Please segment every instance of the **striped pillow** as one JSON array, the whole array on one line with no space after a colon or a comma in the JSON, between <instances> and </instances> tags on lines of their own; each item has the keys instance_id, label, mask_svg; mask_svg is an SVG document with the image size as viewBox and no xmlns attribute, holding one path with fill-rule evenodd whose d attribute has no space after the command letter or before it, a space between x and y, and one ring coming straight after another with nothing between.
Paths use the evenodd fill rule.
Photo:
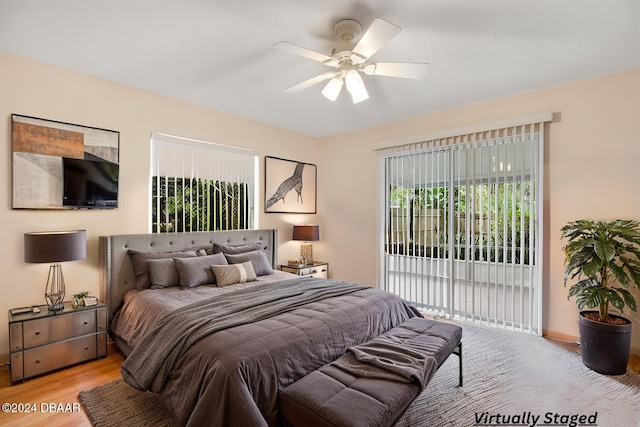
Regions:
<instances>
[{"instance_id":1,"label":"striped pillow","mask_svg":"<svg viewBox=\"0 0 640 427\"><path fill-rule=\"evenodd\" d=\"M216 279L216 284L220 287L257 280L255 272L251 261L247 261L239 264L223 265L212 265L211 267Z\"/></svg>"}]
</instances>

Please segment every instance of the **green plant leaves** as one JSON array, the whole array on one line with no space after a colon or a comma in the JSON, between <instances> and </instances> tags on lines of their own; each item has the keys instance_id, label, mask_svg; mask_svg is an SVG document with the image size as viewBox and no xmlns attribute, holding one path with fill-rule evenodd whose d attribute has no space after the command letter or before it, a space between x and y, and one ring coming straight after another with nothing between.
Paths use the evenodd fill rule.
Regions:
<instances>
[{"instance_id":1,"label":"green plant leaves","mask_svg":"<svg viewBox=\"0 0 640 427\"><path fill-rule=\"evenodd\" d=\"M602 240L596 240L593 244L593 248L598 257L605 262L610 262L617 255L615 246L614 242L607 240L606 236L601 237Z\"/></svg>"},{"instance_id":2,"label":"green plant leaves","mask_svg":"<svg viewBox=\"0 0 640 427\"><path fill-rule=\"evenodd\" d=\"M621 311L627 306L633 311L637 310L636 302L632 294L625 288L632 284L640 290L640 222L633 220L616 220L609 222L585 220L578 220L567 224L561 229L562 237L569 240L563 249L565 253L565 286L568 280L585 277L569 288L568 299L575 296L578 309L599 307L601 317L606 316L609 304Z\"/></svg>"}]
</instances>

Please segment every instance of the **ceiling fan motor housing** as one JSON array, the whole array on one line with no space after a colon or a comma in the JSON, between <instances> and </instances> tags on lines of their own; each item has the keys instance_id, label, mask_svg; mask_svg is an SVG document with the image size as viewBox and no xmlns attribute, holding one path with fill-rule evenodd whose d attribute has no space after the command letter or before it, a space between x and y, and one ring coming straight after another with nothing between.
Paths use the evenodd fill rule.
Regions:
<instances>
[{"instance_id":1,"label":"ceiling fan motor housing","mask_svg":"<svg viewBox=\"0 0 640 427\"><path fill-rule=\"evenodd\" d=\"M345 42L349 43L359 35L361 31L361 24L357 21L350 19L345 19L335 23L334 30L339 37Z\"/></svg>"}]
</instances>

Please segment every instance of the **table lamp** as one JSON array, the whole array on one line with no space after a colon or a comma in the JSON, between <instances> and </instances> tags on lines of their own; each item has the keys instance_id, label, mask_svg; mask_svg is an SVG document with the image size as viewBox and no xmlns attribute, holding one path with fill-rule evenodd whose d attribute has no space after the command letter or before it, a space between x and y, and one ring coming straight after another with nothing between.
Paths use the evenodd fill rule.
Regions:
<instances>
[{"instance_id":1,"label":"table lamp","mask_svg":"<svg viewBox=\"0 0 640 427\"><path fill-rule=\"evenodd\" d=\"M302 261L308 265L313 264L312 244L307 242L314 241L319 241L319 225L304 225L302 226L293 226L293 240L304 241L301 245L300 253L300 257L305 261Z\"/></svg>"},{"instance_id":2,"label":"table lamp","mask_svg":"<svg viewBox=\"0 0 640 427\"><path fill-rule=\"evenodd\" d=\"M58 311L64 309L65 283L60 262L78 260L86 258L86 230L75 230L73 231L56 231L25 233L24 238L25 262L30 263L51 263L45 291L45 300L50 311Z\"/></svg>"}]
</instances>

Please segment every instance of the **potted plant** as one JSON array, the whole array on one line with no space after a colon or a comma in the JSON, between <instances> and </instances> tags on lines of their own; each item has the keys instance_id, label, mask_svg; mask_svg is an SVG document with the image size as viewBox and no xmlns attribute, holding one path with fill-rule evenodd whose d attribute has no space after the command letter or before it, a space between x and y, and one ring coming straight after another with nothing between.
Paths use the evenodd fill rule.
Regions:
<instances>
[{"instance_id":1,"label":"potted plant","mask_svg":"<svg viewBox=\"0 0 640 427\"><path fill-rule=\"evenodd\" d=\"M622 314L624 308L629 307L633 312L637 309L635 297L627 290L630 286L640 289L640 222L633 220L616 220L608 222L585 220L578 220L567 224L561 229L563 238L568 239L568 243L564 246L566 267L564 279L565 287L570 279L578 281L569 287L568 298L576 296L576 303L581 312L579 318L580 344L583 363L592 370L609 375L625 374L630 351L631 337L631 321L609 311L613 307ZM597 311L582 311L586 307Z\"/></svg>"}]
</instances>

